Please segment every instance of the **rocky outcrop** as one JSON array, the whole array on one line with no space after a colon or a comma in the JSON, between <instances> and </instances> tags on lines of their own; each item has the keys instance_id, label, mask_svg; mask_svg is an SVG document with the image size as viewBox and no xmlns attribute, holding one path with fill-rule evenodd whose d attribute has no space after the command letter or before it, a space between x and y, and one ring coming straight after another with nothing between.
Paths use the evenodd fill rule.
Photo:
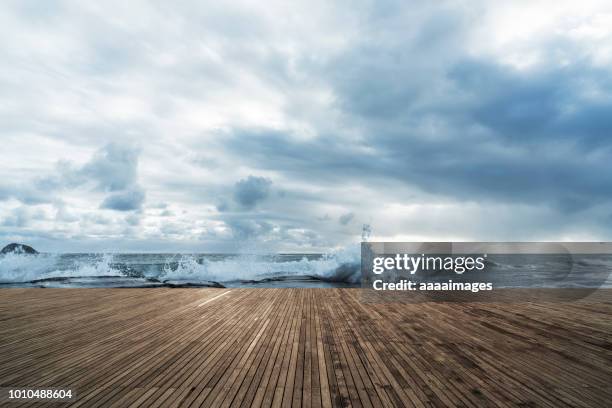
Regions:
<instances>
[{"instance_id":1,"label":"rocky outcrop","mask_svg":"<svg viewBox=\"0 0 612 408\"><path fill-rule=\"evenodd\" d=\"M25 244L11 243L3 248L0 252L0 254L16 253L17 254L36 254L40 253L33 248Z\"/></svg>"}]
</instances>

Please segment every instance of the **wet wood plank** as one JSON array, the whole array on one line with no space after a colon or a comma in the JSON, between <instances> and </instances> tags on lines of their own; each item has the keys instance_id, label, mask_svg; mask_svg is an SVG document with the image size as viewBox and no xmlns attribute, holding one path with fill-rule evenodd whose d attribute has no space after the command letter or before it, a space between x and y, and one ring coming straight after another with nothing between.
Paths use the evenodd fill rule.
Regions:
<instances>
[{"instance_id":1,"label":"wet wood plank","mask_svg":"<svg viewBox=\"0 0 612 408\"><path fill-rule=\"evenodd\" d=\"M612 290L601 290L584 300L567 302L379 303L363 302L357 289L8 289L0 291L0 387L54 387L75 389L78 398L65 406L97 407L116 406L198 407L221 406L379 407L482 406L602 407L612 402ZM51 406L55 405L24 401L11 406Z\"/></svg>"}]
</instances>

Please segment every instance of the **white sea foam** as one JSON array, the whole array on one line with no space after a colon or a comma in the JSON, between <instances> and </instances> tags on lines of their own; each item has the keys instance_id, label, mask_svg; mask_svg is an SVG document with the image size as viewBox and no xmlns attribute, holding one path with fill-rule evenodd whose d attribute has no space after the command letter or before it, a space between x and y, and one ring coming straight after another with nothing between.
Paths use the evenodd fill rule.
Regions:
<instances>
[{"instance_id":1,"label":"white sea foam","mask_svg":"<svg viewBox=\"0 0 612 408\"><path fill-rule=\"evenodd\" d=\"M123 275L121 271L117 270L112 267L112 263L114 260L114 254L101 254L95 256L94 260L81 260L76 262L70 269L64 270L55 270L46 274L46 278L59 277L85 277L108 276L119 276Z\"/></svg>"},{"instance_id":2,"label":"white sea foam","mask_svg":"<svg viewBox=\"0 0 612 408\"><path fill-rule=\"evenodd\" d=\"M160 279L174 281L191 281L195 282L204 281L224 282L237 281L256 281L268 279L299 277L310 277L323 280L352 283L358 283L360 278L359 261L359 255L356 251L344 250L326 254L316 259L305 257L298 260L282 261L278 258L266 259L256 255L243 255L220 260L203 259L198 262L196 257L189 255L184 255L165 265Z\"/></svg>"},{"instance_id":3,"label":"white sea foam","mask_svg":"<svg viewBox=\"0 0 612 408\"><path fill-rule=\"evenodd\" d=\"M88 259L78 260L73 263L66 264L61 255L55 254L47 254L27 255L11 253L0 257L0 283L12 283L29 282L53 278L66 277L120 276L121 272L113 269L111 265L113 258L112 254L95 255Z\"/></svg>"},{"instance_id":4,"label":"white sea foam","mask_svg":"<svg viewBox=\"0 0 612 408\"><path fill-rule=\"evenodd\" d=\"M47 254L30 255L8 254L0 257L0 284L25 283L49 279L94 277L149 278L161 281L179 281L185 283L250 281L293 279L305 277L324 281L350 283L358 283L360 278L358 247L350 250L342 250L319 256L305 256L301 258L283 256L239 255L222 257L195 255L171 255L160 260L159 255L148 256L143 254L131 256L106 254L93 254L71 255Z\"/></svg>"},{"instance_id":5,"label":"white sea foam","mask_svg":"<svg viewBox=\"0 0 612 408\"><path fill-rule=\"evenodd\" d=\"M23 255L15 253L10 253L0 257L0 283L29 282L40 278L51 271L52 271L58 260L58 256L49 254L27 255Z\"/></svg>"}]
</instances>

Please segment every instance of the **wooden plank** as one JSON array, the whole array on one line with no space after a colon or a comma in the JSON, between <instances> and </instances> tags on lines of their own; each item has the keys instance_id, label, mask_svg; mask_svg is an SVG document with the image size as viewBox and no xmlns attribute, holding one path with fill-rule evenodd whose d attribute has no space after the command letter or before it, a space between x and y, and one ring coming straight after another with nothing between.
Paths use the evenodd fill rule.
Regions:
<instances>
[{"instance_id":1,"label":"wooden plank","mask_svg":"<svg viewBox=\"0 0 612 408\"><path fill-rule=\"evenodd\" d=\"M236 406L362 407L489 406L597 407L608 405L612 395L612 290L601 290L582 300L569 302L407 303L362 303L359 289L159 289L3 289L0 293L0 387L53 387L74 389L78 398L62 406L83 407L129 406L163 407ZM52 403L19 401L10 406L56 406Z\"/></svg>"}]
</instances>

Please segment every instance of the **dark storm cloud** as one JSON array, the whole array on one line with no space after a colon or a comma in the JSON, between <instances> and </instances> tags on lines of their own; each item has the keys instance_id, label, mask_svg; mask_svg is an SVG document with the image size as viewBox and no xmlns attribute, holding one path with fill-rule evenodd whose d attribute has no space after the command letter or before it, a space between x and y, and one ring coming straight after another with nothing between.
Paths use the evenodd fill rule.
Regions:
<instances>
[{"instance_id":1,"label":"dark storm cloud","mask_svg":"<svg viewBox=\"0 0 612 408\"><path fill-rule=\"evenodd\" d=\"M217 211L222 212L228 211L229 209L229 204L225 201L223 201L216 205L216 207Z\"/></svg>"},{"instance_id":2,"label":"dark storm cloud","mask_svg":"<svg viewBox=\"0 0 612 408\"><path fill-rule=\"evenodd\" d=\"M231 228L232 235L235 239L242 240L261 238L270 233L274 226L269 222L261 220L243 219L230 219L225 222Z\"/></svg>"},{"instance_id":3,"label":"dark storm cloud","mask_svg":"<svg viewBox=\"0 0 612 408\"><path fill-rule=\"evenodd\" d=\"M346 225L350 223L354 218L354 213L348 213L341 215L338 220L341 225Z\"/></svg>"},{"instance_id":4,"label":"dark storm cloud","mask_svg":"<svg viewBox=\"0 0 612 408\"><path fill-rule=\"evenodd\" d=\"M238 181L234 187L234 200L241 206L246 209L251 209L259 202L265 199L269 195L272 181L263 177L249 176L248 178Z\"/></svg>"},{"instance_id":5,"label":"dark storm cloud","mask_svg":"<svg viewBox=\"0 0 612 408\"><path fill-rule=\"evenodd\" d=\"M117 191L128 188L136 183L139 151L135 148L128 146L124 146L112 143L105 146L101 149L97 151L91 160L77 172L77 177L86 178L90 178L96 181L99 189L107 191Z\"/></svg>"},{"instance_id":6,"label":"dark storm cloud","mask_svg":"<svg viewBox=\"0 0 612 408\"><path fill-rule=\"evenodd\" d=\"M612 132L612 98L612 82L609 70L593 67L581 62L562 67L556 66L548 67L532 72L522 72L479 61L467 61L455 65L448 76L457 86L459 90L471 97L468 108L465 112L467 117L495 132L497 136L518 144L545 142L571 141L580 149L590 149L610 146L610 136ZM594 98L585 94L594 91L608 96Z\"/></svg>"},{"instance_id":7,"label":"dark storm cloud","mask_svg":"<svg viewBox=\"0 0 612 408\"><path fill-rule=\"evenodd\" d=\"M357 240L362 223L372 224L372 236L482 239L601 238L610 237L612 198L612 80L609 49L612 32L604 17L611 7L583 1L578 5L567 2L556 11L538 1L523 5L478 1L360 1L354 2L299 2L259 7L252 3L220 4L185 1L169 6L131 3L116 14L113 7L38 7L35 2L7 4L0 29L5 62L0 68L1 126L4 159L0 165L0 220L11 233L72 237L66 248L86 245L75 237L91 235L116 245L124 227L141 239L130 248L177 248L202 232L206 245L246 240L268 243L275 251L312 245L323 249ZM26 211L12 213L21 206L56 214L55 221L35 219Z\"/></svg>"},{"instance_id":8,"label":"dark storm cloud","mask_svg":"<svg viewBox=\"0 0 612 408\"><path fill-rule=\"evenodd\" d=\"M118 193L111 194L104 200L100 207L103 209L109 209L119 211L126 211L139 210L141 209L145 199L145 194L142 190L134 189Z\"/></svg>"},{"instance_id":9,"label":"dark storm cloud","mask_svg":"<svg viewBox=\"0 0 612 408\"><path fill-rule=\"evenodd\" d=\"M29 205L54 202L62 190L73 189L88 185L100 191L115 192L136 187L139 150L129 146L123 146L112 143L104 146L95 152L91 159L82 166L77 166L66 160L59 160L54 170L47 175L25 183L8 183L0 186L0 200L13 198Z\"/></svg>"},{"instance_id":10,"label":"dark storm cloud","mask_svg":"<svg viewBox=\"0 0 612 408\"><path fill-rule=\"evenodd\" d=\"M100 191L114 192L132 187L137 183L138 169L138 162L140 151L132 146L110 143L96 150L90 160L81 166L75 166L72 162L64 160L58 162L55 175L42 179L40 182L52 188L73 188L88 184Z\"/></svg>"},{"instance_id":11,"label":"dark storm cloud","mask_svg":"<svg viewBox=\"0 0 612 408\"><path fill-rule=\"evenodd\" d=\"M367 185L383 179L420 187L422 190L466 200L489 200L553 205L564 211L586 209L612 200L612 114L612 84L608 71L591 67L582 62L567 66L547 66L538 70L521 72L510 66L472 60L456 61L430 80L431 92L412 81L405 81L403 76L384 75L381 79L375 70L353 68L352 81L362 83L361 87L350 87L343 83L333 83L341 101L352 101L344 105L345 113L360 125L364 138L344 141L341 136L302 140L281 132L238 130L226 146L251 160L251 165L307 178L315 174L324 182L340 182L356 178ZM587 96L591 88L606 96L597 98ZM446 92L440 97L434 88L445 88ZM405 76L410 77L410 65L404 65ZM385 63L372 55L377 64ZM336 70L350 63L345 60Z\"/></svg>"},{"instance_id":12,"label":"dark storm cloud","mask_svg":"<svg viewBox=\"0 0 612 408\"><path fill-rule=\"evenodd\" d=\"M331 137L324 137L308 140L300 140L290 133L275 130L243 129L235 129L233 133L226 138L225 147L227 154L237 155L244 155L244 160L248 161L250 165L261 168L279 170L293 177L301 179L308 179L309 175L317 176L317 182L324 183L331 181L340 182L348 176L354 177L367 176L374 168L378 167L378 160L385 159L368 154L364 154L355 143L351 143Z\"/></svg>"}]
</instances>

